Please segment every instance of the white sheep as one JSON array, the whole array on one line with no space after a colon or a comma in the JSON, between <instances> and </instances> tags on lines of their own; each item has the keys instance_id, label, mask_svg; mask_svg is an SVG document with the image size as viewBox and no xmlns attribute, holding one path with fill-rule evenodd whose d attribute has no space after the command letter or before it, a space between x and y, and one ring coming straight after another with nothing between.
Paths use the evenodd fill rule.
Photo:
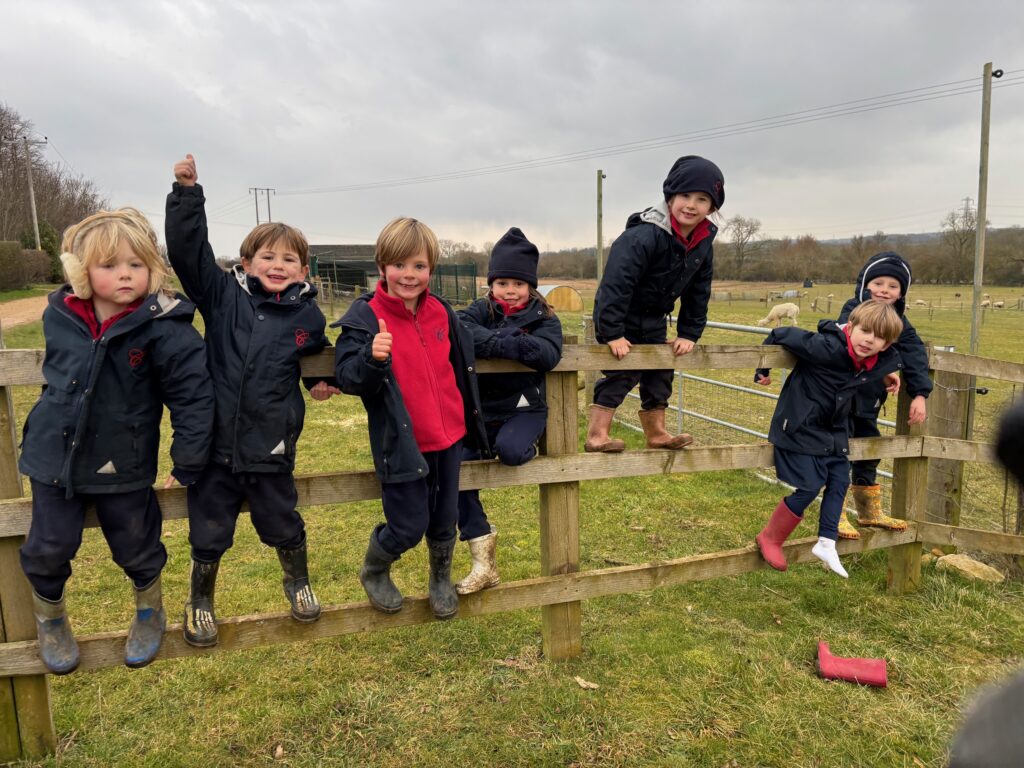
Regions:
<instances>
[{"instance_id":1,"label":"white sheep","mask_svg":"<svg viewBox=\"0 0 1024 768\"><path fill-rule=\"evenodd\" d=\"M782 319L786 317L791 319L792 325L796 325L800 309L798 305L791 303L784 303L772 307L767 316L757 321L757 325L762 327L774 322L777 328L782 325Z\"/></svg>"},{"instance_id":2,"label":"white sheep","mask_svg":"<svg viewBox=\"0 0 1024 768\"><path fill-rule=\"evenodd\" d=\"M1004 308L1005 304L1005 301L1001 300L997 301L996 301L992 304L993 308Z\"/></svg>"},{"instance_id":3,"label":"white sheep","mask_svg":"<svg viewBox=\"0 0 1024 768\"><path fill-rule=\"evenodd\" d=\"M983 293L982 296L983 299L989 299L991 298L989 293Z\"/></svg>"},{"instance_id":4,"label":"white sheep","mask_svg":"<svg viewBox=\"0 0 1024 768\"><path fill-rule=\"evenodd\" d=\"M927 302L924 300L918 299L913 302L917 306L927 306Z\"/></svg>"},{"instance_id":5,"label":"white sheep","mask_svg":"<svg viewBox=\"0 0 1024 768\"><path fill-rule=\"evenodd\" d=\"M991 305L991 301L987 299L986 299L981 302L980 303L980 308L989 308Z\"/></svg>"}]
</instances>

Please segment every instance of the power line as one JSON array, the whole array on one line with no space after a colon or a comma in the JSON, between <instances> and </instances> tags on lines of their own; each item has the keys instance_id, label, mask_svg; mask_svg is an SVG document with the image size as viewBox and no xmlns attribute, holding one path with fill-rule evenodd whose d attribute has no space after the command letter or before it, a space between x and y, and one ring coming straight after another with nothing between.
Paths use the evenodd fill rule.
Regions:
<instances>
[{"instance_id":1,"label":"power line","mask_svg":"<svg viewBox=\"0 0 1024 768\"><path fill-rule=\"evenodd\" d=\"M282 191L282 195L322 194L414 185L519 171L666 147L686 141L714 139L753 133L800 124L974 93L982 89L975 78L892 93L763 118L724 125L713 128L596 148L569 153L438 174L340 186ZM1008 87L1024 83L1024 77L1004 79L997 87Z\"/></svg>"}]
</instances>

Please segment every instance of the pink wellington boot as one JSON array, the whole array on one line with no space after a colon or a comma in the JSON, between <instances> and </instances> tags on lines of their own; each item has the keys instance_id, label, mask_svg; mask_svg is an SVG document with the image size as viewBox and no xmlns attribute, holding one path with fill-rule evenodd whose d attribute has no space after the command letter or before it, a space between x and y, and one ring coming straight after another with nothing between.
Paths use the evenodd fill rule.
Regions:
<instances>
[{"instance_id":1,"label":"pink wellington boot","mask_svg":"<svg viewBox=\"0 0 1024 768\"><path fill-rule=\"evenodd\" d=\"M831 654L828 643L819 641L817 667L819 676L825 679L834 680L843 680L878 687L887 687L887 663L885 659L860 658L850 658L838 657Z\"/></svg>"},{"instance_id":2,"label":"pink wellington boot","mask_svg":"<svg viewBox=\"0 0 1024 768\"><path fill-rule=\"evenodd\" d=\"M755 538L763 558L772 567L780 571L786 571L788 567L782 548L783 544L803 518L796 515L789 509L784 500L780 500L768 523Z\"/></svg>"}]
</instances>

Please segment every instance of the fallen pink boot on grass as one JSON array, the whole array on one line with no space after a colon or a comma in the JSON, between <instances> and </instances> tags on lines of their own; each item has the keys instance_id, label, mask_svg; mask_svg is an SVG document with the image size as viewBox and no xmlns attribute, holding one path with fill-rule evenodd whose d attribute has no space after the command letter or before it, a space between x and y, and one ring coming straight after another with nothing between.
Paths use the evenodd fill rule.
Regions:
<instances>
[{"instance_id":1,"label":"fallen pink boot on grass","mask_svg":"<svg viewBox=\"0 0 1024 768\"><path fill-rule=\"evenodd\" d=\"M819 641L818 650L817 669L820 677L831 680L841 680L878 687L887 687L887 663L885 659L862 658L850 658L838 657L831 654L828 643Z\"/></svg>"}]
</instances>

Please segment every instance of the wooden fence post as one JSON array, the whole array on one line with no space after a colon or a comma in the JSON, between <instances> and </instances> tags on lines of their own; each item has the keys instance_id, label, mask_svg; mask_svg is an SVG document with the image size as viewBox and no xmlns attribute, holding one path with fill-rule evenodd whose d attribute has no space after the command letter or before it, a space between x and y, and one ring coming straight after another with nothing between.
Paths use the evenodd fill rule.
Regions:
<instances>
[{"instance_id":1,"label":"wooden fence post","mask_svg":"<svg viewBox=\"0 0 1024 768\"><path fill-rule=\"evenodd\" d=\"M12 678L0 678L0 764L22 758L38 758L55 752L57 741L51 713L48 678L45 674ZM0 643L36 639L30 587L21 569L18 551L24 536L0 538ZM21 478L17 468L16 433L10 387L0 387L0 498L15 498L23 495Z\"/></svg>"},{"instance_id":2,"label":"wooden fence post","mask_svg":"<svg viewBox=\"0 0 1024 768\"><path fill-rule=\"evenodd\" d=\"M595 371L589 370L584 372L585 392L584 402L588 409L593 400L594 386L601 376L600 371ZM596 335L593 316L584 315L584 344L589 345L596 344Z\"/></svg>"},{"instance_id":3,"label":"wooden fence post","mask_svg":"<svg viewBox=\"0 0 1024 768\"><path fill-rule=\"evenodd\" d=\"M925 520L928 491L928 458L918 457L894 459L894 471L891 513L893 517L902 518L912 522ZM921 578L921 545L918 541L894 547L889 550L888 578L888 589L891 593L898 594L914 591L919 587ZM909 408L912 399L902 387L898 399L896 421L896 435L923 435L925 425L908 426Z\"/></svg>"},{"instance_id":4,"label":"wooden fence post","mask_svg":"<svg viewBox=\"0 0 1024 768\"><path fill-rule=\"evenodd\" d=\"M968 375L939 370L934 372L935 387L928 401L928 416L927 433L931 436L946 437L964 440L968 438L968 427L969 391L972 378ZM953 526L959 526L962 499L964 466L962 461L943 459L930 459L928 470L928 497L926 507L928 521ZM955 552L956 546L945 544L940 547L948 553Z\"/></svg>"},{"instance_id":5,"label":"wooden fence post","mask_svg":"<svg viewBox=\"0 0 1024 768\"><path fill-rule=\"evenodd\" d=\"M579 571L579 517L580 483L574 482L540 484L539 491L541 573L545 576L572 573ZM549 409L545 438L545 453L550 456L570 454L578 451L578 399L577 372L571 371L546 374L546 390ZM582 652L581 635L581 602L569 602L542 607L542 635L543 653L550 661L576 657Z\"/></svg>"}]
</instances>

